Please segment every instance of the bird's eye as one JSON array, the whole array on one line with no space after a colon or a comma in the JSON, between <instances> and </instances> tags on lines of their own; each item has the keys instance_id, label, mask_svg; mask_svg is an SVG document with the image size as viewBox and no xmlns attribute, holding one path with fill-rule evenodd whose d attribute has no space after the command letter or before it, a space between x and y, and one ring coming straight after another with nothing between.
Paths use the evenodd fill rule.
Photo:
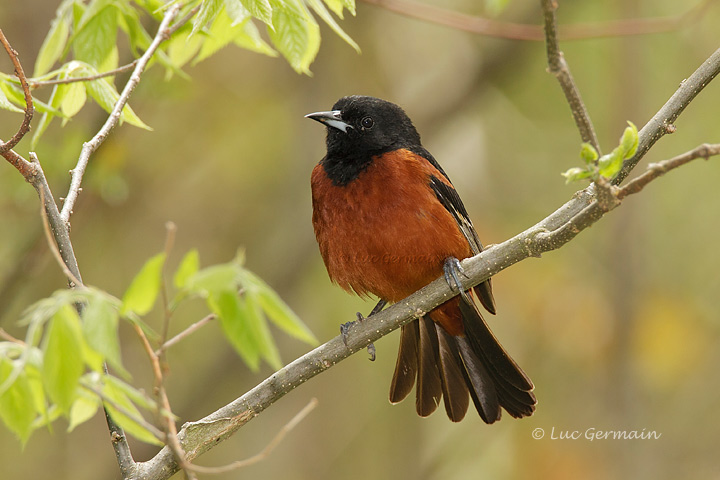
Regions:
<instances>
[{"instance_id":1,"label":"bird's eye","mask_svg":"<svg viewBox=\"0 0 720 480\"><path fill-rule=\"evenodd\" d=\"M370 117L369 116L361 119L360 124L363 129L368 129L372 128L374 124L374 120Z\"/></svg>"}]
</instances>

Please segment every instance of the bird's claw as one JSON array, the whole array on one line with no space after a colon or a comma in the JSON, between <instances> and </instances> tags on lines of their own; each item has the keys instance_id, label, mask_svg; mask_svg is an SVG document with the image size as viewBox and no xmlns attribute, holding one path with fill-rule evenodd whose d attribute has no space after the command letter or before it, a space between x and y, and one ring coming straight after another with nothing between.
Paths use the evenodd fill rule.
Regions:
<instances>
[{"instance_id":1,"label":"bird's claw","mask_svg":"<svg viewBox=\"0 0 720 480\"><path fill-rule=\"evenodd\" d=\"M443 266L444 277L447 283L452 290L459 293L462 298L469 304L470 300L466 292L463 288L459 275L461 274L466 278L470 279L466 274L460 262L457 258L451 256L446 259Z\"/></svg>"},{"instance_id":2,"label":"bird's claw","mask_svg":"<svg viewBox=\"0 0 720 480\"><path fill-rule=\"evenodd\" d=\"M343 342L347 348L348 346L348 333L351 327L356 323L361 323L367 319L360 312L356 312L357 320L341 324L340 326L340 330ZM373 343L370 343L367 347L368 352L370 356L369 359L371 361L375 361L376 357L376 349Z\"/></svg>"}]
</instances>

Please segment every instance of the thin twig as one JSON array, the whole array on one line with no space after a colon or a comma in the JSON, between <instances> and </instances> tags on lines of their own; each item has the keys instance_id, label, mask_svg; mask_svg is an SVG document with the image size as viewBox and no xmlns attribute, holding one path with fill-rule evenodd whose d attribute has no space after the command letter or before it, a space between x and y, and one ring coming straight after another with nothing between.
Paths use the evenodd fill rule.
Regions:
<instances>
[{"instance_id":1,"label":"thin twig","mask_svg":"<svg viewBox=\"0 0 720 480\"><path fill-rule=\"evenodd\" d=\"M26 346L27 344L23 341L14 337L7 332L2 328L0 328L0 338L22 346Z\"/></svg>"},{"instance_id":2,"label":"thin twig","mask_svg":"<svg viewBox=\"0 0 720 480\"><path fill-rule=\"evenodd\" d=\"M244 460L237 461L224 466L216 467L207 467L191 464L191 469L199 473L208 474L220 474L247 467L265 460L280 443L289 432L293 429L317 406L318 402L317 398L312 398L308 404L280 429L273 439L257 454Z\"/></svg>"},{"instance_id":3,"label":"thin twig","mask_svg":"<svg viewBox=\"0 0 720 480\"><path fill-rule=\"evenodd\" d=\"M409 0L361 0L366 3L377 6L404 16L475 34L497 38L527 41L545 41L543 29L536 25L506 22L465 14L430 4ZM704 0L678 16L619 20L605 22L569 25L560 28L559 37L563 40L577 40L597 38L643 35L674 31L700 18L703 11L710 6L712 0Z\"/></svg>"},{"instance_id":4,"label":"thin twig","mask_svg":"<svg viewBox=\"0 0 720 480\"><path fill-rule=\"evenodd\" d=\"M94 75L81 77L70 77L63 79L59 79L44 81L37 81L30 79L29 84L32 89L35 89L47 86L52 86L62 84L67 84L79 82L87 82L96 80L111 76L131 70L135 67L138 62L137 59L130 63L108 71Z\"/></svg>"},{"instance_id":5,"label":"thin twig","mask_svg":"<svg viewBox=\"0 0 720 480\"><path fill-rule=\"evenodd\" d=\"M598 140L589 115L562 53L559 48L557 33L556 18L557 0L541 0L545 23L546 46L549 70L557 79L570 106L573 117L580 133L582 141L590 143L599 154L600 149Z\"/></svg>"},{"instance_id":6,"label":"thin twig","mask_svg":"<svg viewBox=\"0 0 720 480\"><path fill-rule=\"evenodd\" d=\"M6 143L0 143L0 155L14 148L30 130L30 124L34 114L34 110L32 98L24 71L18 57L18 52L13 49L0 28L0 41L8 54L14 66L15 72L21 83L26 104L25 113L22 124L16 134Z\"/></svg>"},{"instance_id":7,"label":"thin twig","mask_svg":"<svg viewBox=\"0 0 720 480\"><path fill-rule=\"evenodd\" d=\"M155 389L160 405L161 410L166 412L159 415L165 429L164 442L173 450L176 459L181 468L185 471L187 477L191 480L197 479L190 466L185 453L177 437L178 432L174 421L170 404L164 384L164 378L159 356L156 355L142 328L134 322L133 327L139 337L150 360L155 380Z\"/></svg>"},{"instance_id":8,"label":"thin twig","mask_svg":"<svg viewBox=\"0 0 720 480\"><path fill-rule=\"evenodd\" d=\"M624 199L626 196L640 192L647 184L671 170L679 167L695 159L702 158L706 160L713 156L720 155L720 143L716 144L706 144L701 145L690 151L667 160L649 164L645 172L628 183L618 190L617 197L620 200Z\"/></svg>"},{"instance_id":9,"label":"thin twig","mask_svg":"<svg viewBox=\"0 0 720 480\"><path fill-rule=\"evenodd\" d=\"M165 343L167 339L172 312L169 303L169 297L167 289L167 283L166 279L167 275L167 260L163 265L163 270L161 286L161 292L163 304L164 320L160 340L161 345ZM169 221L165 224L166 230L166 236L164 248L165 258L169 258L171 252L174 245L177 228L176 223ZM162 348L156 351L156 355L162 358L164 351Z\"/></svg>"},{"instance_id":10,"label":"thin twig","mask_svg":"<svg viewBox=\"0 0 720 480\"><path fill-rule=\"evenodd\" d=\"M82 179L91 155L96 151L119 121L123 110L130 96L140 81L141 76L158 47L169 37L169 26L180 10L180 5L175 5L167 11L152 42L146 51L138 60L134 70L115 104L113 109L107 120L95 136L83 145L78 161L72 172L71 184L61 212L62 221L68 222L80 190Z\"/></svg>"},{"instance_id":11,"label":"thin twig","mask_svg":"<svg viewBox=\"0 0 720 480\"><path fill-rule=\"evenodd\" d=\"M194 323L184 330L161 345L161 347L155 351L156 355L160 356L172 346L176 344L196 331L208 323L216 319L218 317L214 314L210 314Z\"/></svg>"}]
</instances>

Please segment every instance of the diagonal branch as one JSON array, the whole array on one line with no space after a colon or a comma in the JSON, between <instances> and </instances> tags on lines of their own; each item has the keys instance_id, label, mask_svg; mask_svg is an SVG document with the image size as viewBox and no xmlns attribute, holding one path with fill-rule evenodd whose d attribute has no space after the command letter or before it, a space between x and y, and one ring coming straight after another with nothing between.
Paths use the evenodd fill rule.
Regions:
<instances>
[{"instance_id":1,"label":"diagonal branch","mask_svg":"<svg viewBox=\"0 0 720 480\"><path fill-rule=\"evenodd\" d=\"M151 44L146 51L139 59L131 75L106 122L92 139L84 144L77 163L72 171L71 184L61 212L62 221L68 222L81 188L82 179L92 154L97 150L120 120L122 112L136 86L140 83L141 76L157 49L171 34L171 23L180 12L180 5L176 4L168 9Z\"/></svg>"},{"instance_id":2,"label":"diagonal branch","mask_svg":"<svg viewBox=\"0 0 720 480\"><path fill-rule=\"evenodd\" d=\"M589 143L600 153L599 143L589 115L562 53L559 48L555 11L558 7L557 0L541 0L544 16L547 54L549 70L557 79L570 106L572 114L583 142Z\"/></svg>"}]
</instances>

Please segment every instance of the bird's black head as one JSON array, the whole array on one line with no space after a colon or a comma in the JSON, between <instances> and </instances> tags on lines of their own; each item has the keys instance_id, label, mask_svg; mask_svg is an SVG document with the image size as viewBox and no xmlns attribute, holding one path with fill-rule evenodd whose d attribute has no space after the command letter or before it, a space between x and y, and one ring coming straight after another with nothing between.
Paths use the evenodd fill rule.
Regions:
<instances>
[{"instance_id":1,"label":"bird's black head","mask_svg":"<svg viewBox=\"0 0 720 480\"><path fill-rule=\"evenodd\" d=\"M374 97L355 95L342 98L336 102L331 111L313 113L305 116L327 125L327 156L322 162L329 176L334 183L342 185L351 181L367 168L372 161L372 157L395 149L406 148L413 150L422 148L419 134L402 108L390 102Z\"/></svg>"}]
</instances>

